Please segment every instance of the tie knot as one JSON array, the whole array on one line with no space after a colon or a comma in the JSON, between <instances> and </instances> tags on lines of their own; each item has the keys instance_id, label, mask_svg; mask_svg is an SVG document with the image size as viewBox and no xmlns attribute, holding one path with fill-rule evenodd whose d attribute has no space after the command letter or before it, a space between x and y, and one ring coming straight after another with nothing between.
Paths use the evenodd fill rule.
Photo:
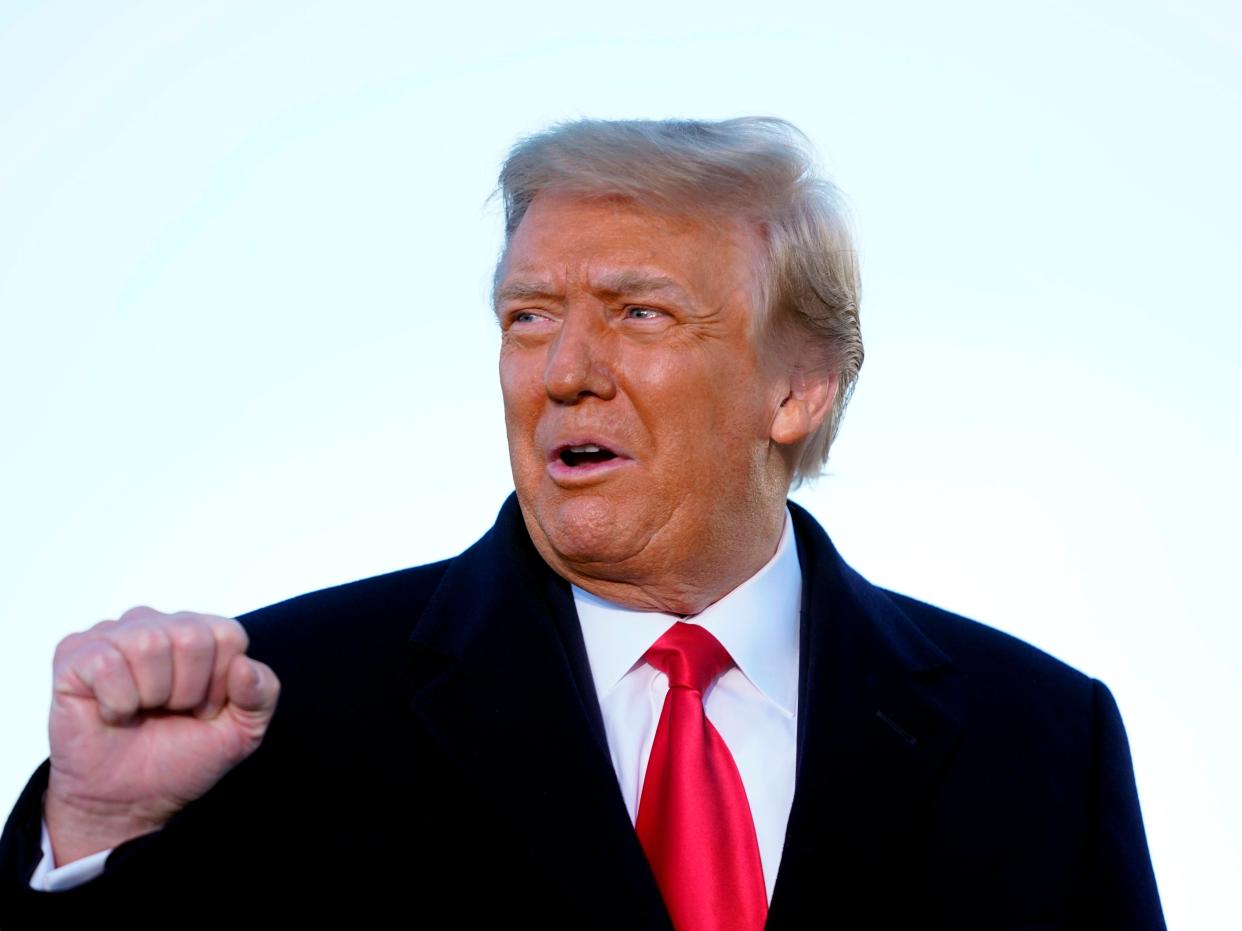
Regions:
<instances>
[{"instance_id":1,"label":"tie knot","mask_svg":"<svg viewBox=\"0 0 1242 931\"><path fill-rule=\"evenodd\" d=\"M723 672L734 665L732 657L714 636L701 626L678 621L666 631L644 654L644 659L668 676L670 688L689 688L701 693Z\"/></svg>"}]
</instances>

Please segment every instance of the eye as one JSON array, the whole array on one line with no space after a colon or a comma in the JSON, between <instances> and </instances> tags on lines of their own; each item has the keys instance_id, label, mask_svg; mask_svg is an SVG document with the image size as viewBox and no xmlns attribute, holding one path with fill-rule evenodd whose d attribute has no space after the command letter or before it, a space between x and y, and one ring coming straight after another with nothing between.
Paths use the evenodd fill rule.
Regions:
<instances>
[{"instance_id":1,"label":"eye","mask_svg":"<svg viewBox=\"0 0 1242 931\"><path fill-rule=\"evenodd\" d=\"M518 338L530 338L547 331L548 317L537 309L533 310L515 309L501 312L500 323L502 333Z\"/></svg>"},{"instance_id":2,"label":"eye","mask_svg":"<svg viewBox=\"0 0 1242 931\"><path fill-rule=\"evenodd\" d=\"M626 318L643 320L656 319L663 315L663 312L655 309L643 306L630 306L625 309Z\"/></svg>"},{"instance_id":3,"label":"eye","mask_svg":"<svg viewBox=\"0 0 1242 931\"><path fill-rule=\"evenodd\" d=\"M517 325L528 325L537 322L543 318L540 314L534 311L514 311L508 315L508 321L510 326Z\"/></svg>"}]
</instances>

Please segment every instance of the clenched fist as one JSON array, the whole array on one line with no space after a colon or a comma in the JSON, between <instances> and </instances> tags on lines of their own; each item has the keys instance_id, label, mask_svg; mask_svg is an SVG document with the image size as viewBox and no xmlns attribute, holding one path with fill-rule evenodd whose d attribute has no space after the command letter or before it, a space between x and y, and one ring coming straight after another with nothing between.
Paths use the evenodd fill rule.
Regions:
<instances>
[{"instance_id":1,"label":"clenched fist","mask_svg":"<svg viewBox=\"0 0 1242 931\"><path fill-rule=\"evenodd\" d=\"M194 613L165 614L148 607L135 607L115 621L104 621L84 632L68 636L58 645L54 659L53 696L49 726L51 767L44 812L57 866L155 830L190 802L207 792L226 772L258 748L276 706L280 685L271 668L246 656L248 637L236 620Z\"/></svg>"}]
</instances>

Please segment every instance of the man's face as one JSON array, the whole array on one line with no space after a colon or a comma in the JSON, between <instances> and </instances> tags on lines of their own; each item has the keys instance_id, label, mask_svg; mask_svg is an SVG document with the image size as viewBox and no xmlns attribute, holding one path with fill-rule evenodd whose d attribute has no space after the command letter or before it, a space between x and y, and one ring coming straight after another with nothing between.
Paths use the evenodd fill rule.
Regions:
<instances>
[{"instance_id":1,"label":"man's face","mask_svg":"<svg viewBox=\"0 0 1242 931\"><path fill-rule=\"evenodd\" d=\"M761 246L757 231L739 221L706 222L652 211L621 199L581 199L545 191L535 197L510 243L496 298L502 334L500 371L512 468L519 501L535 544L553 567L593 579L640 583L652 575L676 573L684 561L697 558L710 568L716 550L745 545L744 535L770 531L772 504L783 502L788 480L769 436L783 393L780 380L765 375L752 335L752 304Z\"/></svg>"}]
</instances>

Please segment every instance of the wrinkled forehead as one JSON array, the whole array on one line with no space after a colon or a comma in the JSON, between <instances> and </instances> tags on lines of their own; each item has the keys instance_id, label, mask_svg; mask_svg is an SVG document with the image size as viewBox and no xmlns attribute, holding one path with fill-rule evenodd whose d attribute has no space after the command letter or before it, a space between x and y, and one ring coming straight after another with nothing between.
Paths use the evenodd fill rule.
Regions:
<instances>
[{"instance_id":1,"label":"wrinkled forehead","mask_svg":"<svg viewBox=\"0 0 1242 931\"><path fill-rule=\"evenodd\" d=\"M493 277L493 303L549 287L571 270L599 292L646 293L691 289L694 284L736 284L754 290L755 306L765 306L769 264L764 224L751 217L707 205L649 202L622 195L582 195L559 191L543 191L531 201L514 231L508 236Z\"/></svg>"}]
</instances>

